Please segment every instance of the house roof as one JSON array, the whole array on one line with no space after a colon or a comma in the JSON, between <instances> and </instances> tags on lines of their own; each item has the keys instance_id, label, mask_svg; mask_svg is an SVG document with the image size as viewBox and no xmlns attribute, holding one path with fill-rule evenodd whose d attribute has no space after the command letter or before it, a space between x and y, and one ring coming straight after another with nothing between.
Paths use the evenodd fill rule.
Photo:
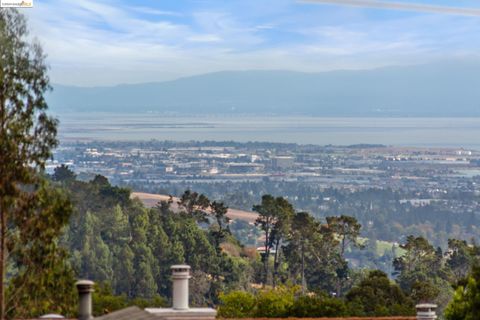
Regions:
<instances>
[{"instance_id":1,"label":"house roof","mask_svg":"<svg viewBox=\"0 0 480 320\"><path fill-rule=\"evenodd\" d=\"M134 320L132 319L139 320L158 320L158 317L147 312L135 306L133 306L117 311L116 311L100 317L95 317L95 320Z\"/></svg>"},{"instance_id":2,"label":"house roof","mask_svg":"<svg viewBox=\"0 0 480 320\"><path fill-rule=\"evenodd\" d=\"M312 318L314 317L308 318L253 318L233 319L228 319L231 320L286 320L284 319L293 320L417 320L416 316L388 316L384 317L332 317L328 318L322 317Z\"/></svg>"},{"instance_id":3,"label":"house roof","mask_svg":"<svg viewBox=\"0 0 480 320\"><path fill-rule=\"evenodd\" d=\"M113 312L103 316L99 317L95 317L94 320L158 320L162 318L156 316L145 311L137 307L128 307L128 308ZM397 316L391 316L389 317L349 317L327 318L288 318L288 320L414 320L418 319L414 316ZM245 318L243 319L229 319L232 320L284 320L287 318ZM78 320L76 319L64 319L67 320ZM53 320L53 318L46 318L49 320ZM31 319L34 320L38 320L40 319Z\"/></svg>"}]
</instances>

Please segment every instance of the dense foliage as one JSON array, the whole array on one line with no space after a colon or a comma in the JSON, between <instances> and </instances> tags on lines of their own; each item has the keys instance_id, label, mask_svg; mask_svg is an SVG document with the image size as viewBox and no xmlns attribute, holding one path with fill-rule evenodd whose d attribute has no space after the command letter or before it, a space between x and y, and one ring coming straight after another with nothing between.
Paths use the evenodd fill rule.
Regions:
<instances>
[{"instance_id":1,"label":"dense foliage","mask_svg":"<svg viewBox=\"0 0 480 320\"><path fill-rule=\"evenodd\" d=\"M68 262L66 252L58 246L58 239L64 227L69 221L71 206L63 191L56 188L45 181L42 176L46 161L50 158L52 149L57 145L56 134L57 121L46 114L47 106L44 95L50 88L44 54L38 43L31 42L24 16L14 9L0 8L0 15L0 319L11 317L31 317L48 311L70 314L75 302L72 285L74 277Z\"/></svg>"},{"instance_id":2,"label":"dense foliage","mask_svg":"<svg viewBox=\"0 0 480 320\"><path fill-rule=\"evenodd\" d=\"M58 238L62 233L65 226L68 222L71 211L71 206L68 198L62 190L53 187L44 181L33 199L16 218L23 221L12 234L11 238L9 266L9 285L7 291L7 313L9 317L27 318L54 312L67 315L72 315L76 313L77 294L74 289L75 275L70 265L68 252L58 242Z\"/></svg>"},{"instance_id":3,"label":"dense foliage","mask_svg":"<svg viewBox=\"0 0 480 320\"><path fill-rule=\"evenodd\" d=\"M412 301L406 298L398 286L390 282L386 275L380 272L375 271L349 294L346 299L332 297L324 293L301 294L300 288L280 286L276 288L260 290L254 294L239 291L235 291L221 295L219 310L219 316L227 318L262 317L270 318L295 317L329 317L410 315L415 314ZM380 283L374 283L380 279ZM376 294L380 295L378 300Z\"/></svg>"},{"instance_id":4,"label":"dense foliage","mask_svg":"<svg viewBox=\"0 0 480 320\"><path fill-rule=\"evenodd\" d=\"M361 226L354 217L344 216L328 217L322 222L306 212L296 212L291 204L284 198L266 195L254 209L259 212L258 229L265 234L263 248L271 252L262 256L242 246L230 232L231 221L226 217L227 208L222 202L212 201L202 194L186 191L176 204L173 200L161 202L155 208L147 208L136 199L132 199L128 189L111 185L105 177L99 175L87 182L77 180L75 174L66 167L62 166L57 168L46 186L60 188L69 194L74 208L72 217L67 221L65 215L55 215L59 208L67 208L67 199L63 193L45 193L60 204L49 202L39 210L50 227L58 226L56 232L50 235L56 240L64 224L69 222L58 248L64 246L71 253L65 266L67 255L56 249L52 259L58 256L59 268L44 267L48 275L56 274L60 279L71 280L74 276L92 279L99 284L95 299L95 313L99 315L134 304L142 306L164 306L171 294L169 265L180 263L191 264L193 274L191 298L194 305L221 305L220 312L224 317L337 316L383 316L412 314L414 304L420 302L438 302L442 309L451 298L452 290L450 285L465 276L478 261L480 250L476 245L457 240L450 240L448 249L444 254L440 248L434 248L425 238L410 236L400 247L403 253L393 258L395 283L382 271L365 272L351 268L345 256L350 252L369 245L360 238ZM54 285L39 281L43 289L38 291L44 308L31 308L29 292L24 295L24 302L16 307L16 314L30 310L39 314L61 301L73 303L72 291L55 290ZM39 278L36 274L15 268L16 279L25 278L33 285ZM261 283L264 289L255 289L255 283ZM39 225L36 230L52 230ZM35 258L35 252L24 252ZM60 282L60 288L66 288L65 282ZM67 314L72 310L58 309Z\"/></svg>"},{"instance_id":5,"label":"dense foliage","mask_svg":"<svg viewBox=\"0 0 480 320\"><path fill-rule=\"evenodd\" d=\"M476 266L468 277L462 280L455 292L453 299L446 309L445 312L445 319L450 320L471 320L478 319L480 312L480 267Z\"/></svg>"},{"instance_id":6,"label":"dense foliage","mask_svg":"<svg viewBox=\"0 0 480 320\"><path fill-rule=\"evenodd\" d=\"M140 298L152 304L170 296L169 266L178 263L189 263L193 269L192 302L196 305L216 305L221 301L221 313L227 317L290 315L305 316L309 314L371 316L408 315L414 312L413 306L420 302L437 302L442 310L448 303L453 293L451 285L466 275L478 260L480 252L476 245L457 240L450 240L448 250L433 247L425 238L409 236L398 249L402 253L390 256L395 283L382 271L366 272L352 268L346 258L352 250L369 250L370 242L360 237L362 227L355 218L348 216L328 217L322 222L306 212L297 212L286 199L267 195L253 209L259 213L257 221L258 235L264 234L261 247L263 251L261 255L241 245L230 232L231 222L226 216L226 206L220 202L212 201L202 194L186 191L177 203L172 200L160 203L154 208L147 209L137 200L131 199L129 190L111 185L105 177L97 176L89 182L78 181L73 173L66 167L58 167L51 178L70 192L75 206L75 214L72 218L63 242L72 252L71 261L78 275L92 279L111 289L106 292L104 300L98 296L107 312ZM255 289L255 284L262 284L263 290ZM296 291L287 288L296 284Z\"/></svg>"},{"instance_id":7,"label":"dense foliage","mask_svg":"<svg viewBox=\"0 0 480 320\"><path fill-rule=\"evenodd\" d=\"M248 259L227 254L221 246L226 242L242 251L238 243L230 234L225 215L227 209L224 205L192 192L186 192L179 203L163 202L154 208L147 209L137 200L131 200L129 190L113 186L101 175L89 182L77 181L73 175L63 172L69 169L60 167L55 172L52 178L70 192L75 208L75 213L71 220L63 241L72 255L72 264L79 277L91 279L99 283L104 283L110 286L113 294L124 295L129 299L139 298L156 299L161 296L169 298L171 290L170 265L184 263L191 265L194 275L192 290L193 305L208 305L216 302L219 292L231 288L245 288L250 281L251 272Z\"/></svg>"},{"instance_id":8,"label":"dense foliage","mask_svg":"<svg viewBox=\"0 0 480 320\"><path fill-rule=\"evenodd\" d=\"M470 190L453 190L446 193L431 194L423 190L376 188L361 189L353 191L347 188L329 188L307 180L292 181L272 178L266 178L261 181L231 182L197 182L167 181L160 186L152 183L145 183L133 185L123 182L135 190L154 193L179 195L186 189L190 188L214 198L219 199L238 209L250 210L252 206L260 202L262 194L270 194L275 197L280 196L286 198L296 207L309 212L317 218L342 215L353 216L363 225L362 234L367 237L392 242L397 242L409 235L421 236L428 239L436 246L446 247L448 239L454 239L467 240L480 237L480 217L470 210L479 203L479 196ZM364 266L372 268L381 261L367 257L363 258L365 251L359 253L353 258L362 259ZM403 199L432 199L431 202L419 206ZM473 182L479 184L480 178L473 178ZM285 145L286 150L290 145Z\"/></svg>"},{"instance_id":9,"label":"dense foliage","mask_svg":"<svg viewBox=\"0 0 480 320\"><path fill-rule=\"evenodd\" d=\"M386 274L380 271L371 271L367 277L349 291L346 297L350 307L350 312L357 316L386 316L409 315L414 313L414 305L412 300L406 296L399 286L391 281Z\"/></svg>"}]
</instances>

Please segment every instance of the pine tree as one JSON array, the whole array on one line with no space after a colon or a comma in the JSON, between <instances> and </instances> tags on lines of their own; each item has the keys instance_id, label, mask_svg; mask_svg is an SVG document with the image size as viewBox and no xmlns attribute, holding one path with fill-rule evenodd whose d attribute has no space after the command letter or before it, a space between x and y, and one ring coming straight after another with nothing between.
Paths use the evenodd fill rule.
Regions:
<instances>
[{"instance_id":1,"label":"pine tree","mask_svg":"<svg viewBox=\"0 0 480 320\"><path fill-rule=\"evenodd\" d=\"M306 257L311 251L316 239L315 235L319 230L319 224L312 215L306 212L297 212L292 220L292 224L289 236L289 243L284 249L285 253L287 257L292 274L298 274L298 269L300 269L300 274L302 290L302 293L305 293L307 289L306 281L305 277Z\"/></svg>"},{"instance_id":2,"label":"pine tree","mask_svg":"<svg viewBox=\"0 0 480 320\"><path fill-rule=\"evenodd\" d=\"M356 218L349 216L342 215L338 217L335 216L331 217L327 217L327 223L329 228L339 237L340 243L340 256L344 261L345 257L345 252L348 246L354 246L360 248L364 248L364 245L359 242L358 239L360 235L361 225ZM341 292L342 285L348 276L348 264L345 262L338 265L336 273L337 273L337 284L336 293L338 297Z\"/></svg>"},{"instance_id":3,"label":"pine tree","mask_svg":"<svg viewBox=\"0 0 480 320\"><path fill-rule=\"evenodd\" d=\"M147 241L147 229L149 225L148 212L144 207L133 207L132 228L132 241L131 245L134 256L133 262L134 276L134 280L132 286L132 297L152 298L157 292L157 287L154 275L153 265L155 260L151 249Z\"/></svg>"},{"instance_id":4,"label":"pine tree","mask_svg":"<svg viewBox=\"0 0 480 320\"><path fill-rule=\"evenodd\" d=\"M89 279L99 282L110 281L113 275L112 264L112 256L109 248L102 238L98 228L99 224L99 220L92 212L87 212L84 217L82 228L81 245L82 243L81 250L75 254L75 263L80 276Z\"/></svg>"},{"instance_id":5,"label":"pine tree","mask_svg":"<svg viewBox=\"0 0 480 320\"><path fill-rule=\"evenodd\" d=\"M276 280L278 276L278 269L280 265L280 250L282 242L286 237L290 229L291 220L294 214L294 210L292 205L288 201L281 197L274 198L272 195L263 195L261 204L253 206L253 210L259 213L259 216L256 221L256 225L259 226L265 235L264 246L265 251L262 254L262 260L264 267L264 276L263 285L267 284L269 272L269 259L272 248L274 250L274 270L272 280L274 287L276 284Z\"/></svg>"},{"instance_id":6,"label":"pine tree","mask_svg":"<svg viewBox=\"0 0 480 320\"><path fill-rule=\"evenodd\" d=\"M134 279L134 272L135 272L133 263L134 255L133 251L127 243L117 252L115 257L113 261L113 278L112 285L114 289L116 294L120 294L124 293L128 296L132 296L132 286Z\"/></svg>"},{"instance_id":7,"label":"pine tree","mask_svg":"<svg viewBox=\"0 0 480 320\"><path fill-rule=\"evenodd\" d=\"M470 274L456 290L453 299L445 310L445 319L450 320L473 320L478 319L480 312L480 266L474 266Z\"/></svg>"}]
</instances>

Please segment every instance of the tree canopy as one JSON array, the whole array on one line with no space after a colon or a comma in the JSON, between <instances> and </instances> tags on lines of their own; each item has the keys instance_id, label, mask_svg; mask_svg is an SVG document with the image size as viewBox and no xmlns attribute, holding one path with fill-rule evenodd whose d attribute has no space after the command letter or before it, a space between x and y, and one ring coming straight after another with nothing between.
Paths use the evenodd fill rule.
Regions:
<instances>
[{"instance_id":1,"label":"tree canopy","mask_svg":"<svg viewBox=\"0 0 480 320\"><path fill-rule=\"evenodd\" d=\"M46 161L50 158L52 149L57 145L56 132L57 121L46 113L47 105L44 95L50 88L44 54L40 45L29 40L27 25L24 16L14 9L1 8L0 14L0 250L0 318L4 319L7 313L20 306L19 301L30 301L29 305L22 305L27 315L29 310L44 310L46 306L38 304L49 301L48 305L54 305L54 289L59 294L66 288L60 289L60 276L63 275L67 277L71 274L64 260L64 254L57 246L57 239L71 212L68 201L60 191L52 189L43 181L42 174ZM15 269L12 277L7 278L7 265ZM52 282L54 275L59 277L57 285ZM8 297L5 297L5 288L8 284ZM20 311L19 315L26 315ZM30 300L24 297L29 296Z\"/></svg>"}]
</instances>

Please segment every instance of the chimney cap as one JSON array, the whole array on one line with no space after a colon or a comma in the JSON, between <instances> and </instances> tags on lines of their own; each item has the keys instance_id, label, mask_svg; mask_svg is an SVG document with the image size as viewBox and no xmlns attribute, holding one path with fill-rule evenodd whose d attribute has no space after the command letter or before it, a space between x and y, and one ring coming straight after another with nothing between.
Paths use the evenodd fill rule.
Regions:
<instances>
[{"instance_id":1,"label":"chimney cap","mask_svg":"<svg viewBox=\"0 0 480 320\"><path fill-rule=\"evenodd\" d=\"M171 269L174 274L177 273L183 273L190 272L191 267L188 265L173 265L172 264Z\"/></svg>"},{"instance_id":2,"label":"chimney cap","mask_svg":"<svg viewBox=\"0 0 480 320\"><path fill-rule=\"evenodd\" d=\"M190 269L192 268L188 265L173 265L172 264L171 269Z\"/></svg>"},{"instance_id":3,"label":"chimney cap","mask_svg":"<svg viewBox=\"0 0 480 320\"><path fill-rule=\"evenodd\" d=\"M420 303L422 304L417 304L416 306L417 310L419 308L435 308L439 307L435 304L429 303Z\"/></svg>"},{"instance_id":4,"label":"chimney cap","mask_svg":"<svg viewBox=\"0 0 480 320\"><path fill-rule=\"evenodd\" d=\"M93 281L87 280L80 280L75 283L75 285L79 292L91 292L95 291L93 289L95 283Z\"/></svg>"}]
</instances>

